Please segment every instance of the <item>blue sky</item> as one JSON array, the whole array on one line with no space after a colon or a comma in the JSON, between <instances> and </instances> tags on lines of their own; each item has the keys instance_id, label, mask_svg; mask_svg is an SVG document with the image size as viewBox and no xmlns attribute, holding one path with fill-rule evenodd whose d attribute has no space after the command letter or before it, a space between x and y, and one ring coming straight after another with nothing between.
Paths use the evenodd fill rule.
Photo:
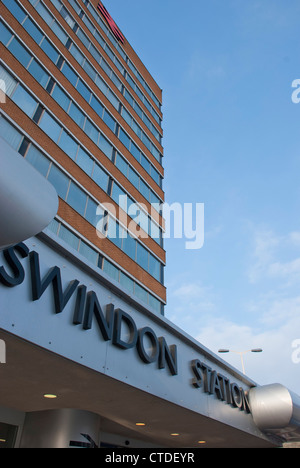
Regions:
<instances>
[{"instance_id":1,"label":"blue sky","mask_svg":"<svg viewBox=\"0 0 300 468\"><path fill-rule=\"evenodd\" d=\"M221 348L245 350L255 347L263 347L263 354L245 354L246 374L260 384L279 382L300 394L300 318L300 105L292 102L292 82L300 77L299 37L300 7L298 0L190 0L184 2L177 0L106 0L104 4L124 34L163 90L165 191L167 203L205 203L205 238L203 247L198 250L186 250L185 239L166 239L167 265L165 276L168 293L167 317L214 352ZM239 356L232 353L223 356L234 366L241 369Z\"/></svg>"}]
</instances>

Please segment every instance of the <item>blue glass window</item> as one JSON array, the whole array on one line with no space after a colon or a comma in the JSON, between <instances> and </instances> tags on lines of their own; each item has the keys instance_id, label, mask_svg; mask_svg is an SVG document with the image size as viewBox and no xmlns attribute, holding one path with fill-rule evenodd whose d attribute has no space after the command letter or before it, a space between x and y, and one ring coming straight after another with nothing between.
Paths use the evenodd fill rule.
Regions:
<instances>
[{"instance_id":1,"label":"blue glass window","mask_svg":"<svg viewBox=\"0 0 300 468\"><path fill-rule=\"evenodd\" d=\"M69 184L69 180L68 177L59 170L56 166L52 164L48 178L49 181L55 188L59 197L65 200Z\"/></svg>"},{"instance_id":2,"label":"blue glass window","mask_svg":"<svg viewBox=\"0 0 300 468\"><path fill-rule=\"evenodd\" d=\"M136 255L136 246L137 242L129 233L125 233L125 235L123 239L122 249L129 257L135 261Z\"/></svg>"},{"instance_id":3,"label":"blue glass window","mask_svg":"<svg viewBox=\"0 0 300 468\"><path fill-rule=\"evenodd\" d=\"M96 202L90 198L89 197L86 210L85 217L89 223L90 222L94 227L96 227L101 218L100 215L97 215L97 206L98 206Z\"/></svg>"},{"instance_id":4,"label":"blue glass window","mask_svg":"<svg viewBox=\"0 0 300 468\"><path fill-rule=\"evenodd\" d=\"M7 120L0 115L0 136L12 147L17 151L23 138L23 135L16 130Z\"/></svg>"},{"instance_id":5,"label":"blue glass window","mask_svg":"<svg viewBox=\"0 0 300 468\"><path fill-rule=\"evenodd\" d=\"M52 45L48 40L49 39L44 38L40 46L42 49L50 59L52 62L56 64L60 54L58 52Z\"/></svg>"},{"instance_id":6,"label":"blue glass window","mask_svg":"<svg viewBox=\"0 0 300 468\"><path fill-rule=\"evenodd\" d=\"M78 250L79 244L79 238L68 229L66 228L62 225L60 225L59 233L59 237L69 245L76 250Z\"/></svg>"},{"instance_id":7,"label":"blue glass window","mask_svg":"<svg viewBox=\"0 0 300 468\"><path fill-rule=\"evenodd\" d=\"M27 17L25 22L24 22L23 26L25 29L34 40L39 45L44 35L41 32L29 17Z\"/></svg>"},{"instance_id":8,"label":"blue glass window","mask_svg":"<svg viewBox=\"0 0 300 468\"><path fill-rule=\"evenodd\" d=\"M6 46L11 38L12 36L12 34L6 27L1 20L0 25L0 41Z\"/></svg>"},{"instance_id":9,"label":"blue glass window","mask_svg":"<svg viewBox=\"0 0 300 468\"><path fill-rule=\"evenodd\" d=\"M71 182L70 188L68 193L67 202L76 211L83 216L84 215L87 201L87 196L75 183Z\"/></svg>"},{"instance_id":10,"label":"blue glass window","mask_svg":"<svg viewBox=\"0 0 300 468\"><path fill-rule=\"evenodd\" d=\"M90 105L91 105L92 109L93 108L100 118L102 118L103 113L103 109L104 109L102 105L94 95L93 94Z\"/></svg>"},{"instance_id":11,"label":"blue glass window","mask_svg":"<svg viewBox=\"0 0 300 468\"><path fill-rule=\"evenodd\" d=\"M107 191L108 183L108 175L97 165L95 165L95 166L92 178L105 192Z\"/></svg>"},{"instance_id":12,"label":"blue glass window","mask_svg":"<svg viewBox=\"0 0 300 468\"><path fill-rule=\"evenodd\" d=\"M77 157L76 162L78 165L86 174L91 175L94 166L94 162L92 158L80 147L79 148Z\"/></svg>"},{"instance_id":13,"label":"blue glass window","mask_svg":"<svg viewBox=\"0 0 300 468\"><path fill-rule=\"evenodd\" d=\"M17 20L18 20L21 24L27 15L24 11L17 3L15 0L2 0L2 2L8 9Z\"/></svg>"},{"instance_id":14,"label":"blue glass window","mask_svg":"<svg viewBox=\"0 0 300 468\"><path fill-rule=\"evenodd\" d=\"M51 94L53 99L54 99L67 113L70 106L71 100L67 95L62 89L59 85L56 84Z\"/></svg>"},{"instance_id":15,"label":"blue glass window","mask_svg":"<svg viewBox=\"0 0 300 468\"><path fill-rule=\"evenodd\" d=\"M98 260L99 254L95 250L85 243L86 242L81 241L80 243L79 252L80 253L92 263L95 265L98 265Z\"/></svg>"},{"instance_id":16,"label":"blue glass window","mask_svg":"<svg viewBox=\"0 0 300 468\"><path fill-rule=\"evenodd\" d=\"M158 281L160 281L160 268L161 264L160 263L153 255L149 254L149 273Z\"/></svg>"},{"instance_id":17,"label":"blue glass window","mask_svg":"<svg viewBox=\"0 0 300 468\"><path fill-rule=\"evenodd\" d=\"M120 272L120 284L128 291L132 294L133 294L134 290L134 281L126 275L121 271Z\"/></svg>"},{"instance_id":18,"label":"blue glass window","mask_svg":"<svg viewBox=\"0 0 300 468\"><path fill-rule=\"evenodd\" d=\"M26 69L31 59L31 56L19 41L15 38L14 38L10 44L9 43L8 49L17 59Z\"/></svg>"},{"instance_id":19,"label":"blue glass window","mask_svg":"<svg viewBox=\"0 0 300 468\"><path fill-rule=\"evenodd\" d=\"M72 100L71 106L69 112L69 114L71 117L76 123L80 128L83 128L85 120L85 116L81 110L79 109L77 105L76 106Z\"/></svg>"},{"instance_id":20,"label":"blue glass window","mask_svg":"<svg viewBox=\"0 0 300 468\"><path fill-rule=\"evenodd\" d=\"M26 156L26 160L36 168L42 175L46 177L48 173L50 162L38 149L31 144L27 152Z\"/></svg>"},{"instance_id":21,"label":"blue glass window","mask_svg":"<svg viewBox=\"0 0 300 468\"><path fill-rule=\"evenodd\" d=\"M59 141L59 146L71 159L75 160L77 152L78 146L77 142L64 130L63 131Z\"/></svg>"},{"instance_id":22,"label":"blue glass window","mask_svg":"<svg viewBox=\"0 0 300 468\"><path fill-rule=\"evenodd\" d=\"M104 137L101 133L100 138L98 145L102 152L110 159L112 158L112 153L113 147L105 137Z\"/></svg>"},{"instance_id":23,"label":"blue glass window","mask_svg":"<svg viewBox=\"0 0 300 468\"><path fill-rule=\"evenodd\" d=\"M148 266L149 255L148 251L139 243L137 243L137 258L136 260L139 265L145 270L148 271L148 270L149 264Z\"/></svg>"},{"instance_id":24,"label":"blue glass window","mask_svg":"<svg viewBox=\"0 0 300 468\"><path fill-rule=\"evenodd\" d=\"M119 270L110 262L106 259L104 259L103 270L108 276L116 281L119 281Z\"/></svg>"},{"instance_id":25,"label":"blue glass window","mask_svg":"<svg viewBox=\"0 0 300 468\"><path fill-rule=\"evenodd\" d=\"M18 106L31 118L32 118L34 114L37 107L37 101L20 85L18 85L18 86L13 94L11 98L15 103Z\"/></svg>"},{"instance_id":26,"label":"blue glass window","mask_svg":"<svg viewBox=\"0 0 300 468\"><path fill-rule=\"evenodd\" d=\"M124 132L122 128L120 128L119 138L120 140L124 145L128 150L130 146L130 140L126 133Z\"/></svg>"},{"instance_id":27,"label":"blue glass window","mask_svg":"<svg viewBox=\"0 0 300 468\"><path fill-rule=\"evenodd\" d=\"M59 124L45 111L43 114L39 123L39 127L55 142L57 142L61 132L61 128Z\"/></svg>"},{"instance_id":28,"label":"blue glass window","mask_svg":"<svg viewBox=\"0 0 300 468\"><path fill-rule=\"evenodd\" d=\"M89 101L91 96L91 92L82 81L80 78L79 81L77 85L77 89L79 92L88 103Z\"/></svg>"},{"instance_id":29,"label":"blue glass window","mask_svg":"<svg viewBox=\"0 0 300 468\"><path fill-rule=\"evenodd\" d=\"M47 86L50 76L39 64L35 59L31 62L31 63L28 69L28 70L31 74L39 83L44 89Z\"/></svg>"},{"instance_id":30,"label":"blue glass window","mask_svg":"<svg viewBox=\"0 0 300 468\"><path fill-rule=\"evenodd\" d=\"M97 128L91 122L87 117L84 130L85 132L96 145L98 144L99 132Z\"/></svg>"},{"instance_id":31,"label":"blue glass window","mask_svg":"<svg viewBox=\"0 0 300 468\"><path fill-rule=\"evenodd\" d=\"M76 74L69 65L65 62L64 63L61 70L64 75L75 88L76 86L76 84L78 80L78 76Z\"/></svg>"},{"instance_id":32,"label":"blue glass window","mask_svg":"<svg viewBox=\"0 0 300 468\"><path fill-rule=\"evenodd\" d=\"M113 133L115 132L116 122L114 118L105 110L103 119L106 124L111 130Z\"/></svg>"}]
</instances>

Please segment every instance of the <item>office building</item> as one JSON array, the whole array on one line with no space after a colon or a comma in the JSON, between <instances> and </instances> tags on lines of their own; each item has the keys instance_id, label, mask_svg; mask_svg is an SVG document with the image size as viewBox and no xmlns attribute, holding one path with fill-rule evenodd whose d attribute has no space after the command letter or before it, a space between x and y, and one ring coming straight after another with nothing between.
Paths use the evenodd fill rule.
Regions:
<instances>
[{"instance_id":1,"label":"office building","mask_svg":"<svg viewBox=\"0 0 300 468\"><path fill-rule=\"evenodd\" d=\"M1 318L0 338L5 350L5 361L1 365L0 424L0 444L18 447L98 446L133 447L275 446L281 443L282 425L266 433L265 420L255 423L249 397L251 387L254 403L258 391L255 384L219 359L172 324L164 315L166 300L164 273L166 258L163 241L164 223L162 215L164 170L163 166L162 91L101 2L94 0L1 0L1 62L0 67L1 99L0 134L2 155L6 170L0 195L4 223L0 275ZM286 394L293 412L299 401L281 386L267 390ZM291 434L299 429L294 417Z\"/></svg>"}]
</instances>

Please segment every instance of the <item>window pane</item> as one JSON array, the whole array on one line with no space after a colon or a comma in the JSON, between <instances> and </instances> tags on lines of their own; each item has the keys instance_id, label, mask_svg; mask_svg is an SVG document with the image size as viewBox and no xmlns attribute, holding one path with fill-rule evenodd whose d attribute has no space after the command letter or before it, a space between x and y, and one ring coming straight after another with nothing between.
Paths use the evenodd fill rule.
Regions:
<instances>
[{"instance_id":1,"label":"window pane","mask_svg":"<svg viewBox=\"0 0 300 468\"><path fill-rule=\"evenodd\" d=\"M46 24L51 24L51 22L53 19L53 17L41 2L39 1L35 7L35 8L39 14L43 19Z\"/></svg>"},{"instance_id":2,"label":"window pane","mask_svg":"<svg viewBox=\"0 0 300 468\"><path fill-rule=\"evenodd\" d=\"M69 80L72 85L76 87L76 84L78 80L78 76L76 74L66 62L63 65L62 70L61 70L65 77Z\"/></svg>"},{"instance_id":3,"label":"window pane","mask_svg":"<svg viewBox=\"0 0 300 468\"><path fill-rule=\"evenodd\" d=\"M129 171L128 178L133 185L138 189L139 189L139 182L140 178L136 172L129 166Z\"/></svg>"},{"instance_id":4,"label":"window pane","mask_svg":"<svg viewBox=\"0 0 300 468\"><path fill-rule=\"evenodd\" d=\"M113 93L109 90L108 89L108 94L107 96L109 100L116 110L119 111L120 102Z\"/></svg>"},{"instance_id":5,"label":"window pane","mask_svg":"<svg viewBox=\"0 0 300 468\"><path fill-rule=\"evenodd\" d=\"M58 52L46 38L45 37L40 46L42 49L50 59L52 62L56 64L59 56L59 54Z\"/></svg>"},{"instance_id":6,"label":"window pane","mask_svg":"<svg viewBox=\"0 0 300 468\"><path fill-rule=\"evenodd\" d=\"M16 89L11 98L15 103L18 106L30 117L33 117L34 114L37 106L37 101L31 97L31 96L20 84Z\"/></svg>"},{"instance_id":7,"label":"window pane","mask_svg":"<svg viewBox=\"0 0 300 468\"><path fill-rule=\"evenodd\" d=\"M40 121L39 126L54 142L57 142L60 134L61 132L61 128L59 124L45 111Z\"/></svg>"},{"instance_id":8,"label":"window pane","mask_svg":"<svg viewBox=\"0 0 300 468\"><path fill-rule=\"evenodd\" d=\"M94 162L90 156L89 156L80 146L79 149L77 157L76 162L83 171L89 175L91 175L94 166Z\"/></svg>"},{"instance_id":9,"label":"window pane","mask_svg":"<svg viewBox=\"0 0 300 468\"><path fill-rule=\"evenodd\" d=\"M53 219L49 225L48 224L47 229L51 231L52 232L57 235L59 226L60 224L57 220Z\"/></svg>"},{"instance_id":10,"label":"window pane","mask_svg":"<svg viewBox=\"0 0 300 468\"><path fill-rule=\"evenodd\" d=\"M23 139L23 135L16 130L8 121L1 116L0 119L0 137L2 137L10 146L16 150L18 150L22 139Z\"/></svg>"},{"instance_id":11,"label":"window pane","mask_svg":"<svg viewBox=\"0 0 300 468\"><path fill-rule=\"evenodd\" d=\"M68 177L64 174L54 165L52 165L48 178L48 179L56 189L58 196L65 200L68 188L69 182L69 181Z\"/></svg>"},{"instance_id":12,"label":"window pane","mask_svg":"<svg viewBox=\"0 0 300 468\"><path fill-rule=\"evenodd\" d=\"M118 154L117 153L116 162L116 166L127 178L128 169L128 165L126 161Z\"/></svg>"},{"instance_id":13,"label":"window pane","mask_svg":"<svg viewBox=\"0 0 300 468\"><path fill-rule=\"evenodd\" d=\"M2 82L5 86L5 89L3 90L3 85L1 89L4 91L6 95L10 97L15 89L17 85L17 81L7 72L5 68L3 68L0 64L0 78Z\"/></svg>"},{"instance_id":14,"label":"window pane","mask_svg":"<svg viewBox=\"0 0 300 468\"><path fill-rule=\"evenodd\" d=\"M143 288L136 283L135 284L135 290L134 294L141 300L146 303L148 303L148 292Z\"/></svg>"},{"instance_id":15,"label":"window pane","mask_svg":"<svg viewBox=\"0 0 300 468\"><path fill-rule=\"evenodd\" d=\"M124 145L128 150L130 146L130 140L129 138L121 128L120 131L119 138L120 140Z\"/></svg>"},{"instance_id":16,"label":"window pane","mask_svg":"<svg viewBox=\"0 0 300 468\"><path fill-rule=\"evenodd\" d=\"M97 165L95 165L95 166L92 178L105 192L107 191L108 181L108 175Z\"/></svg>"},{"instance_id":17,"label":"window pane","mask_svg":"<svg viewBox=\"0 0 300 468\"><path fill-rule=\"evenodd\" d=\"M27 152L26 156L26 160L36 168L42 175L46 177L49 169L50 163L50 162L36 147L31 144Z\"/></svg>"},{"instance_id":18,"label":"window pane","mask_svg":"<svg viewBox=\"0 0 300 468\"><path fill-rule=\"evenodd\" d=\"M161 313L160 306L161 304L159 300L154 297L150 294L149 295L149 306L153 308L157 313Z\"/></svg>"},{"instance_id":19,"label":"window pane","mask_svg":"<svg viewBox=\"0 0 300 468\"><path fill-rule=\"evenodd\" d=\"M62 134L59 141L59 146L71 159L75 160L77 152L78 146L77 142L67 133L63 130Z\"/></svg>"},{"instance_id":20,"label":"window pane","mask_svg":"<svg viewBox=\"0 0 300 468\"><path fill-rule=\"evenodd\" d=\"M59 85L56 84L51 95L54 100L55 100L67 113L69 108L71 100L67 95L62 89Z\"/></svg>"},{"instance_id":21,"label":"window pane","mask_svg":"<svg viewBox=\"0 0 300 468\"><path fill-rule=\"evenodd\" d=\"M126 194L116 182L113 183L111 198L123 209L123 210L127 212L127 196Z\"/></svg>"},{"instance_id":22,"label":"window pane","mask_svg":"<svg viewBox=\"0 0 300 468\"><path fill-rule=\"evenodd\" d=\"M56 21L51 25L51 28L54 33L63 44L65 45L67 41L68 37L66 33L63 30L58 24Z\"/></svg>"},{"instance_id":23,"label":"window pane","mask_svg":"<svg viewBox=\"0 0 300 468\"><path fill-rule=\"evenodd\" d=\"M98 264L98 260L99 254L93 249L88 245L85 242L81 241L80 244L79 252L86 258L94 264L96 265Z\"/></svg>"},{"instance_id":24,"label":"window pane","mask_svg":"<svg viewBox=\"0 0 300 468\"><path fill-rule=\"evenodd\" d=\"M102 118L103 113L103 109L104 109L102 105L98 100L98 99L93 96L92 97L90 106L93 108L100 118Z\"/></svg>"},{"instance_id":25,"label":"window pane","mask_svg":"<svg viewBox=\"0 0 300 468\"><path fill-rule=\"evenodd\" d=\"M0 23L0 41L6 46L8 43L12 36L12 34L1 21Z\"/></svg>"},{"instance_id":26,"label":"window pane","mask_svg":"<svg viewBox=\"0 0 300 468\"><path fill-rule=\"evenodd\" d=\"M129 233L125 233L123 240L122 249L128 256L134 260L135 260L136 254L136 245L137 243L135 239L131 237Z\"/></svg>"},{"instance_id":27,"label":"window pane","mask_svg":"<svg viewBox=\"0 0 300 468\"><path fill-rule=\"evenodd\" d=\"M101 134L100 137L99 143L98 145L101 150L110 160L112 157L112 153L113 147L105 137Z\"/></svg>"},{"instance_id":28,"label":"window pane","mask_svg":"<svg viewBox=\"0 0 300 468\"><path fill-rule=\"evenodd\" d=\"M69 111L69 114L71 117L77 124L80 128L83 128L85 120L85 116L81 110L72 102L71 107Z\"/></svg>"},{"instance_id":29,"label":"window pane","mask_svg":"<svg viewBox=\"0 0 300 468\"><path fill-rule=\"evenodd\" d=\"M120 272L120 283L126 290L132 294L133 294L134 288L134 284L133 280L126 275L121 271Z\"/></svg>"},{"instance_id":30,"label":"window pane","mask_svg":"<svg viewBox=\"0 0 300 468\"><path fill-rule=\"evenodd\" d=\"M117 268L105 258L104 261L103 267L103 271L116 281L119 281L119 272L118 268Z\"/></svg>"},{"instance_id":31,"label":"window pane","mask_svg":"<svg viewBox=\"0 0 300 468\"><path fill-rule=\"evenodd\" d=\"M87 196L77 185L72 182L71 183L67 199L67 203L72 207L80 214L83 216L85 212L86 204L87 200Z\"/></svg>"},{"instance_id":32,"label":"window pane","mask_svg":"<svg viewBox=\"0 0 300 468\"><path fill-rule=\"evenodd\" d=\"M158 281L160 281L160 262L154 257L150 254L149 257L149 273Z\"/></svg>"},{"instance_id":33,"label":"window pane","mask_svg":"<svg viewBox=\"0 0 300 468\"><path fill-rule=\"evenodd\" d=\"M39 83L44 89L47 86L50 76L36 61L35 58L31 63L28 70L32 75Z\"/></svg>"},{"instance_id":34,"label":"window pane","mask_svg":"<svg viewBox=\"0 0 300 468\"><path fill-rule=\"evenodd\" d=\"M61 225L59 231L59 237L63 240L69 245L76 250L78 250L79 242L79 238L68 229Z\"/></svg>"},{"instance_id":35,"label":"window pane","mask_svg":"<svg viewBox=\"0 0 300 468\"><path fill-rule=\"evenodd\" d=\"M106 259L104 259L103 271L116 281L119 281L119 270L110 262Z\"/></svg>"},{"instance_id":36,"label":"window pane","mask_svg":"<svg viewBox=\"0 0 300 468\"><path fill-rule=\"evenodd\" d=\"M27 51L15 37L10 44L9 43L8 49L17 59L26 69L31 59L31 55Z\"/></svg>"},{"instance_id":37,"label":"window pane","mask_svg":"<svg viewBox=\"0 0 300 468\"><path fill-rule=\"evenodd\" d=\"M97 128L93 125L89 119L86 119L85 127L84 130L85 132L91 139L97 145L98 144L99 132Z\"/></svg>"},{"instance_id":38,"label":"window pane","mask_svg":"<svg viewBox=\"0 0 300 468\"><path fill-rule=\"evenodd\" d=\"M21 9L15 1L9 0L2 0L4 4L9 10L16 19L21 23L23 23L22 22L26 16L26 14L23 9Z\"/></svg>"},{"instance_id":39,"label":"window pane","mask_svg":"<svg viewBox=\"0 0 300 468\"><path fill-rule=\"evenodd\" d=\"M137 262L144 270L148 271L148 262L149 254L147 250L139 243L137 243Z\"/></svg>"},{"instance_id":40,"label":"window pane","mask_svg":"<svg viewBox=\"0 0 300 468\"><path fill-rule=\"evenodd\" d=\"M85 216L86 220L91 223L94 227L96 227L98 222L101 220L101 216L99 213L97 216L97 208L98 206L96 202L90 198L88 198L88 201ZM103 216L103 211L102 214Z\"/></svg>"},{"instance_id":41,"label":"window pane","mask_svg":"<svg viewBox=\"0 0 300 468\"><path fill-rule=\"evenodd\" d=\"M79 50L73 43L72 46L70 50L71 53L77 62L81 65L82 65L85 59L83 55Z\"/></svg>"},{"instance_id":42,"label":"window pane","mask_svg":"<svg viewBox=\"0 0 300 468\"><path fill-rule=\"evenodd\" d=\"M31 20L28 16L26 20L23 24L23 26L25 29L27 31L37 44L41 44L40 43L43 37L43 35L41 32Z\"/></svg>"},{"instance_id":43,"label":"window pane","mask_svg":"<svg viewBox=\"0 0 300 468\"><path fill-rule=\"evenodd\" d=\"M131 153L135 158L138 162L140 162L141 154L141 153L137 146L132 142L130 151Z\"/></svg>"},{"instance_id":44,"label":"window pane","mask_svg":"<svg viewBox=\"0 0 300 468\"><path fill-rule=\"evenodd\" d=\"M77 85L77 89L79 92L87 102L89 102L91 94L91 93L84 83L79 79L79 81Z\"/></svg>"},{"instance_id":45,"label":"window pane","mask_svg":"<svg viewBox=\"0 0 300 468\"><path fill-rule=\"evenodd\" d=\"M115 132L116 121L112 118L110 114L105 110L103 119L106 124L111 130L113 132Z\"/></svg>"}]
</instances>

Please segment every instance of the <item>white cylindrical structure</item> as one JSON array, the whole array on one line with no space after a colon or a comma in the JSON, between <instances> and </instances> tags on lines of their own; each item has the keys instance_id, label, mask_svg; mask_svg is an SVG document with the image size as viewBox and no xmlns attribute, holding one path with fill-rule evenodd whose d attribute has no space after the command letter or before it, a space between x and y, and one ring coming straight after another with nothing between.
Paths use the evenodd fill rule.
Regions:
<instances>
[{"instance_id":1,"label":"white cylindrical structure","mask_svg":"<svg viewBox=\"0 0 300 468\"><path fill-rule=\"evenodd\" d=\"M0 219L1 223L0 238L0 250L19 243L37 234L47 227L57 213L58 207L58 197L55 188L33 167L18 153L2 139L0 137Z\"/></svg>"},{"instance_id":2,"label":"white cylindrical structure","mask_svg":"<svg viewBox=\"0 0 300 468\"><path fill-rule=\"evenodd\" d=\"M249 398L252 414L255 424L263 431L273 432L279 435L296 433L300 433L300 398L281 384L271 384L250 389Z\"/></svg>"}]
</instances>

